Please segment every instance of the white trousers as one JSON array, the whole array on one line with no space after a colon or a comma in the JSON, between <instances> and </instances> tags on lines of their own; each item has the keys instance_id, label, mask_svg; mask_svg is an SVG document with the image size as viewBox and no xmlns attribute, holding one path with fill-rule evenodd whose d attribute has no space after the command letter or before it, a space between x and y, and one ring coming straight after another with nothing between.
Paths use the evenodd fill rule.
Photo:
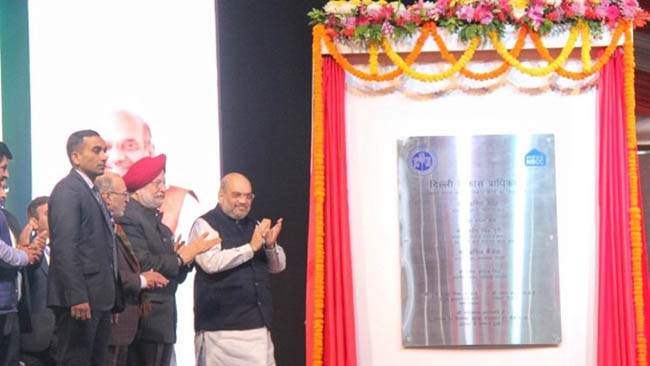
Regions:
<instances>
[{"instance_id":1,"label":"white trousers","mask_svg":"<svg viewBox=\"0 0 650 366\"><path fill-rule=\"evenodd\" d=\"M206 331L199 332L195 334L195 351L197 366L275 366L274 349L270 331L264 327L250 330Z\"/></svg>"}]
</instances>

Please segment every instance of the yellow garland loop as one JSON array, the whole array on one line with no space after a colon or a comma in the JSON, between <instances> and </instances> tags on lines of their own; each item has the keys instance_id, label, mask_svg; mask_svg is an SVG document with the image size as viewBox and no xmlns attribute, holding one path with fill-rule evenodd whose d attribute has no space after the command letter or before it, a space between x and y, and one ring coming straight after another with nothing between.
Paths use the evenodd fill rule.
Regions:
<instances>
[{"instance_id":1,"label":"yellow garland loop","mask_svg":"<svg viewBox=\"0 0 650 366\"><path fill-rule=\"evenodd\" d=\"M371 75L377 75L379 71L378 62L378 50L377 43L375 42L370 42L369 56L369 60L370 70Z\"/></svg>"},{"instance_id":2,"label":"yellow garland loop","mask_svg":"<svg viewBox=\"0 0 650 366\"><path fill-rule=\"evenodd\" d=\"M500 76L508 70L510 66L505 60L501 65L492 71L481 73L476 73L466 69L465 67L459 71L465 76L472 79L482 81L492 79ZM431 23L431 33L441 53L442 58L453 64L456 63L456 58L448 50L442 38L437 31L435 23ZM512 51L513 57L518 57L525 43L526 36L528 31L526 27L522 27L519 31L517 41Z\"/></svg>"},{"instance_id":3,"label":"yellow garland loop","mask_svg":"<svg viewBox=\"0 0 650 366\"><path fill-rule=\"evenodd\" d=\"M496 50L502 58L521 72L534 76L544 76L555 71L560 67L565 64L574 48L577 39L579 34L577 26L574 26L570 32L569 39L567 43L556 60L550 63L546 67L540 68L530 68L523 65L515 58L511 55L500 41L496 32L493 32L489 35Z\"/></svg>"},{"instance_id":4,"label":"yellow garland loop","mask_svg":"<svg viewBox=\"0 0 650 366\"><path fill-rule=\"evenodd\" d=\"M403 71L398 68L389 73L378 75L372 75L364 72L356 68L339 52L331 38L325 34L323 24L319 24L314 27L314 29L319 28L322 30L321 37L332 57L349 73L361 79L368 81L390 81L401 75ZM416 42L415 48L412 51L407 57L405 62L410 65L415 61L420 54L425 41L429 34L427 27L423 27L420 36Z\"/></svg>"},{"instance_id":5,"label":"yellow garland loop","mask_svg":"<svg viewBox=\"0 0 650 366\"><path fill-rule=\"evenodd\" d=\"M582 65L583 71L588 73L592 67L591 52L591 44L590 31L589 26L581 22L577 24L581 31L581 38L582 42L581 55Z\"/></svg>"},{"instance_id":6,"label":"yellow garland loop","mask_svg":"<svg viewBox=\"0 0 650 366\"><path fill-rule=\"evenodd\" d=\"M449 69L443 72L436 74L423 74L416 71L406 64L402 58L391 48L390 44L386 38L383 38L382 45L387 55L395 65L396 65L407 74L413 78L422 81L429 82L440 81L449 77L455 74L463 68L473 56L480 42L480 38L478 37L472 40L460 60Z\"/></svg>"},{"instance_id":7,"label":"yellow garland loop","mask_svg":"<svg viewBox=\"0 0 650 366\"><path fill-rule=\"evenodd\" d=\"M610 59L617 47L624 30L629 23L625 22L621 22L617 27L612 37L612 40L598 60L594 65L589 68L589 72L581 71L583 72L574 72L566 70L560 66L556 71L558 74L564 77L575 80L582 80L600 70ZM547 62L552 62L553 60L547 48L543 44L538 33L530 33L530 37L533 41L539 55Z\"/></svg>"},{"instance_id":8,"label":"yellow garland loop","mask_svg":"<svg viewBox=\"0 0 650 366\"><path fill-rule=\"evenodd\" d=\"M324 210L325 186L324 127L323 83L322 76L323 60L322 56L321 41L324 34L324 28L316 26L313 30L313 127L312 133L313 173L312 182L315 201L314 216L315 227L314 254L315 258L314 273L314 297L313 302L314 306L313 313L313 352L312 361L314 366L322 366L323 362L324 346L323 336L324 332L325 271L324 234Z\"/></svg>"},{"instance_id":9,"label":"yellow garland loop","mask_svg":"<svg viewBox=\"0 0 650 366\"><path fill-rule=\"evenodd\" d=\"M642 257L643 247L641 224L641 212L638 199L639 193L638 189L639 185L636 134L634 77L635 67L633 42L630 23L625 27L624 56L624 96L625 100L628 170L630 199L629 216L630 236L632 256L632 268L633 294L636 317L636 345L637 365L642 366L647 365L647 341L645 335L645 326L644 311Z\"/></svg>"}]
</instances>

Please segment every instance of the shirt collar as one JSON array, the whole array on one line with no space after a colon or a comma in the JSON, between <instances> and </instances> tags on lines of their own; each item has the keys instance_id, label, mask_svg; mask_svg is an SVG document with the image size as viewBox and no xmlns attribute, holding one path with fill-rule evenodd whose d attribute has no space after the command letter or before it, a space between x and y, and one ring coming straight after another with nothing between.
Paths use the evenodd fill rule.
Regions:
<instances>
[{"instance_id":1,"label":"shirt collar","mask_svg":"<svg viewBox=\"0 0 650 366\"><path fill-rule=\"evenodd\" d=\"M83 178L83 179L92 191L94 184L87 175L80 170L76 168L73 169Z\"/></svg>"}]
</instances>

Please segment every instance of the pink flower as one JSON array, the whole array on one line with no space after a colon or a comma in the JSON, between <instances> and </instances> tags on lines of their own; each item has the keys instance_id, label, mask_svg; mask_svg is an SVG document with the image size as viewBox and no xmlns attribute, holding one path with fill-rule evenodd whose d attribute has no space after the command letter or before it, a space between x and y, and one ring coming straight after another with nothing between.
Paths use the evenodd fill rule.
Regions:
<instances>
[{"instance_id":1,"label":"pink flower","mask_svg":"<svg viewBox=\"0 0 650 366\"><path fill-rule=\"evenodd\" d=\"M620 16L620 12L618 8L619 7L613 6L615 5L611 5L606 8L606 13L605 18L610 21L612 21L616 20Z\"/></svg>"},{"instance_id":2,"label":"pink flower","mask_svg":"<svg viewBox=\"0 0 650 366\"><path fill-rule=\"evenodd\" d=\"M586 8L583 2L573 2L570 7L571 12L576 16L584 16L586 11Z\"/></svg>"},{"instance_id":3,"label":"pink flower","mask_svg":"<svg viewBox=\"0 0 650 366\"><path fill-rule=\"evenodd\" d=\"M537 4L530 7L529 8L526 15L527 15L530 20L534 23L535 27L539 28L540 27L543 20L544 12L544 7L538 4Z\"/></svg>"},{"instance_id":4,"label":"pink flower","mask_svg":"<svg viewBox=\"0 0 650 366\"><path fill-rule=\"evenodd\" d=\"M475 10L473 18L475 21L479 21L482 24L487 24L491 23L494 18L494 17L491 10L485 6L481 5Z\"/></svg>"},{"instance_id":5,"label":"pink flower","mask_svg":"<svg viewBox=\"0 0 650 366\"><path fill-rule=\"evenodd\" d=\"M393 35L394 29L394 28L390 23L386 22L385 21L382 25L381 32L382 30L382 35L386 37Z\"/></svg>"},{"instance_id":6,"label":"pink flower","mask_svg":"<svg viewBox=\"0 0 650 366\"><path fill-rule=\"evenodd\" d=\"M371 23L371 18L367 17L368 16L359 15L357 19L357 23L356 24L361 26L363 25L367 25Z\"/></svg>"},{"instance_id":7,"label":"pink flower","mask_svg":"<svg viewBox=\"0 0 650 366\"><path fill-rule=\"evenodd\" d=\"M623 17L627 19L634 19L636 15L636 13L640 10L639 7L638 2L635 0L624 0L621 5Z\"/></svg>"},{"instance_id":8,"label":"pink flower","mask_svg":"<svg viewBox=\"0 0 650 366\"><path fill-rule=\"evenodd\" d=\"M458 9L457 12L457 16L462 19L467 21L470 22L473 20L474 14L474 8L470 5L464 5Z\"/></svg>"},{"instance_id":9,"label":"pink flower","mask_svg":"<svg viewBox=\"0 0 650 366\"><path fill-rule=\"evenodd\" d=\"M499 3L498 8L499 8L505 13L510 13L512 9L512 7L509 0L499 0Z\"/></svg>"},{"instance_id":10,"label":"pink flower","mask_svg":"<svg viewBox=\"0 0 650 366\"><path fill-rule=\"evenodd\" d=\"M343 26L347 28L356 26L357 21L356 17L350 16L352 17L346 17L343 22Z\"/></svg>"},{"instance_id":11,"label":"pink flower","mask_svg":"<svg viewBox=\"0 0 650 366\"><path fill-rule=\"evenodd\" d=\"M563 10L560 7L552 12L547 14L546 17L547 19L552 21L555 22L559 22L562 18L564 14Z\"/></svg>"}]
</instances>

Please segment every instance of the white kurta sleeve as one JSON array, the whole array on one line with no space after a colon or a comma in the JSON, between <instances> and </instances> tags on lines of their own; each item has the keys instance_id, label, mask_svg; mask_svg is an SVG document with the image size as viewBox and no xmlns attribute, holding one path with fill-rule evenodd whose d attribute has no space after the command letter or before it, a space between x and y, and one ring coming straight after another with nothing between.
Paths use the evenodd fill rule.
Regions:
<instances>
[{"instance_id":1,"label":"white kurta sleeve","mask_svg":"<svg viewBox=\"0 0 650 366\"><path fill-rule=\"evenodd\" d=\"M286 268L286 255L283 249L280 245L276 244L273 248L269 249L268 250L265 246L264 250L267 257L267 261L268 267L270 273L278 273L282 271Z\"/></svg>"},{"instance_id":2,"label":"white kurta sleeve","mask_svg":"<svg viewBox=\"0 0 650 366\"><path fill-rule=\"evenodd\" d=\"M252 259L254 255L252 248L248 243L235 248L222 250L221 244L217 244L208 251L199 255L195 259L196 263L207 273L214 273L224 271L238 266ZM210 239L219 237L219 233L212 228L203 218L198 218L194 223L191 229L188 240L190 243L204 233L207 232L209 233L206 239Z\"/></svg>"}]
</instances>

